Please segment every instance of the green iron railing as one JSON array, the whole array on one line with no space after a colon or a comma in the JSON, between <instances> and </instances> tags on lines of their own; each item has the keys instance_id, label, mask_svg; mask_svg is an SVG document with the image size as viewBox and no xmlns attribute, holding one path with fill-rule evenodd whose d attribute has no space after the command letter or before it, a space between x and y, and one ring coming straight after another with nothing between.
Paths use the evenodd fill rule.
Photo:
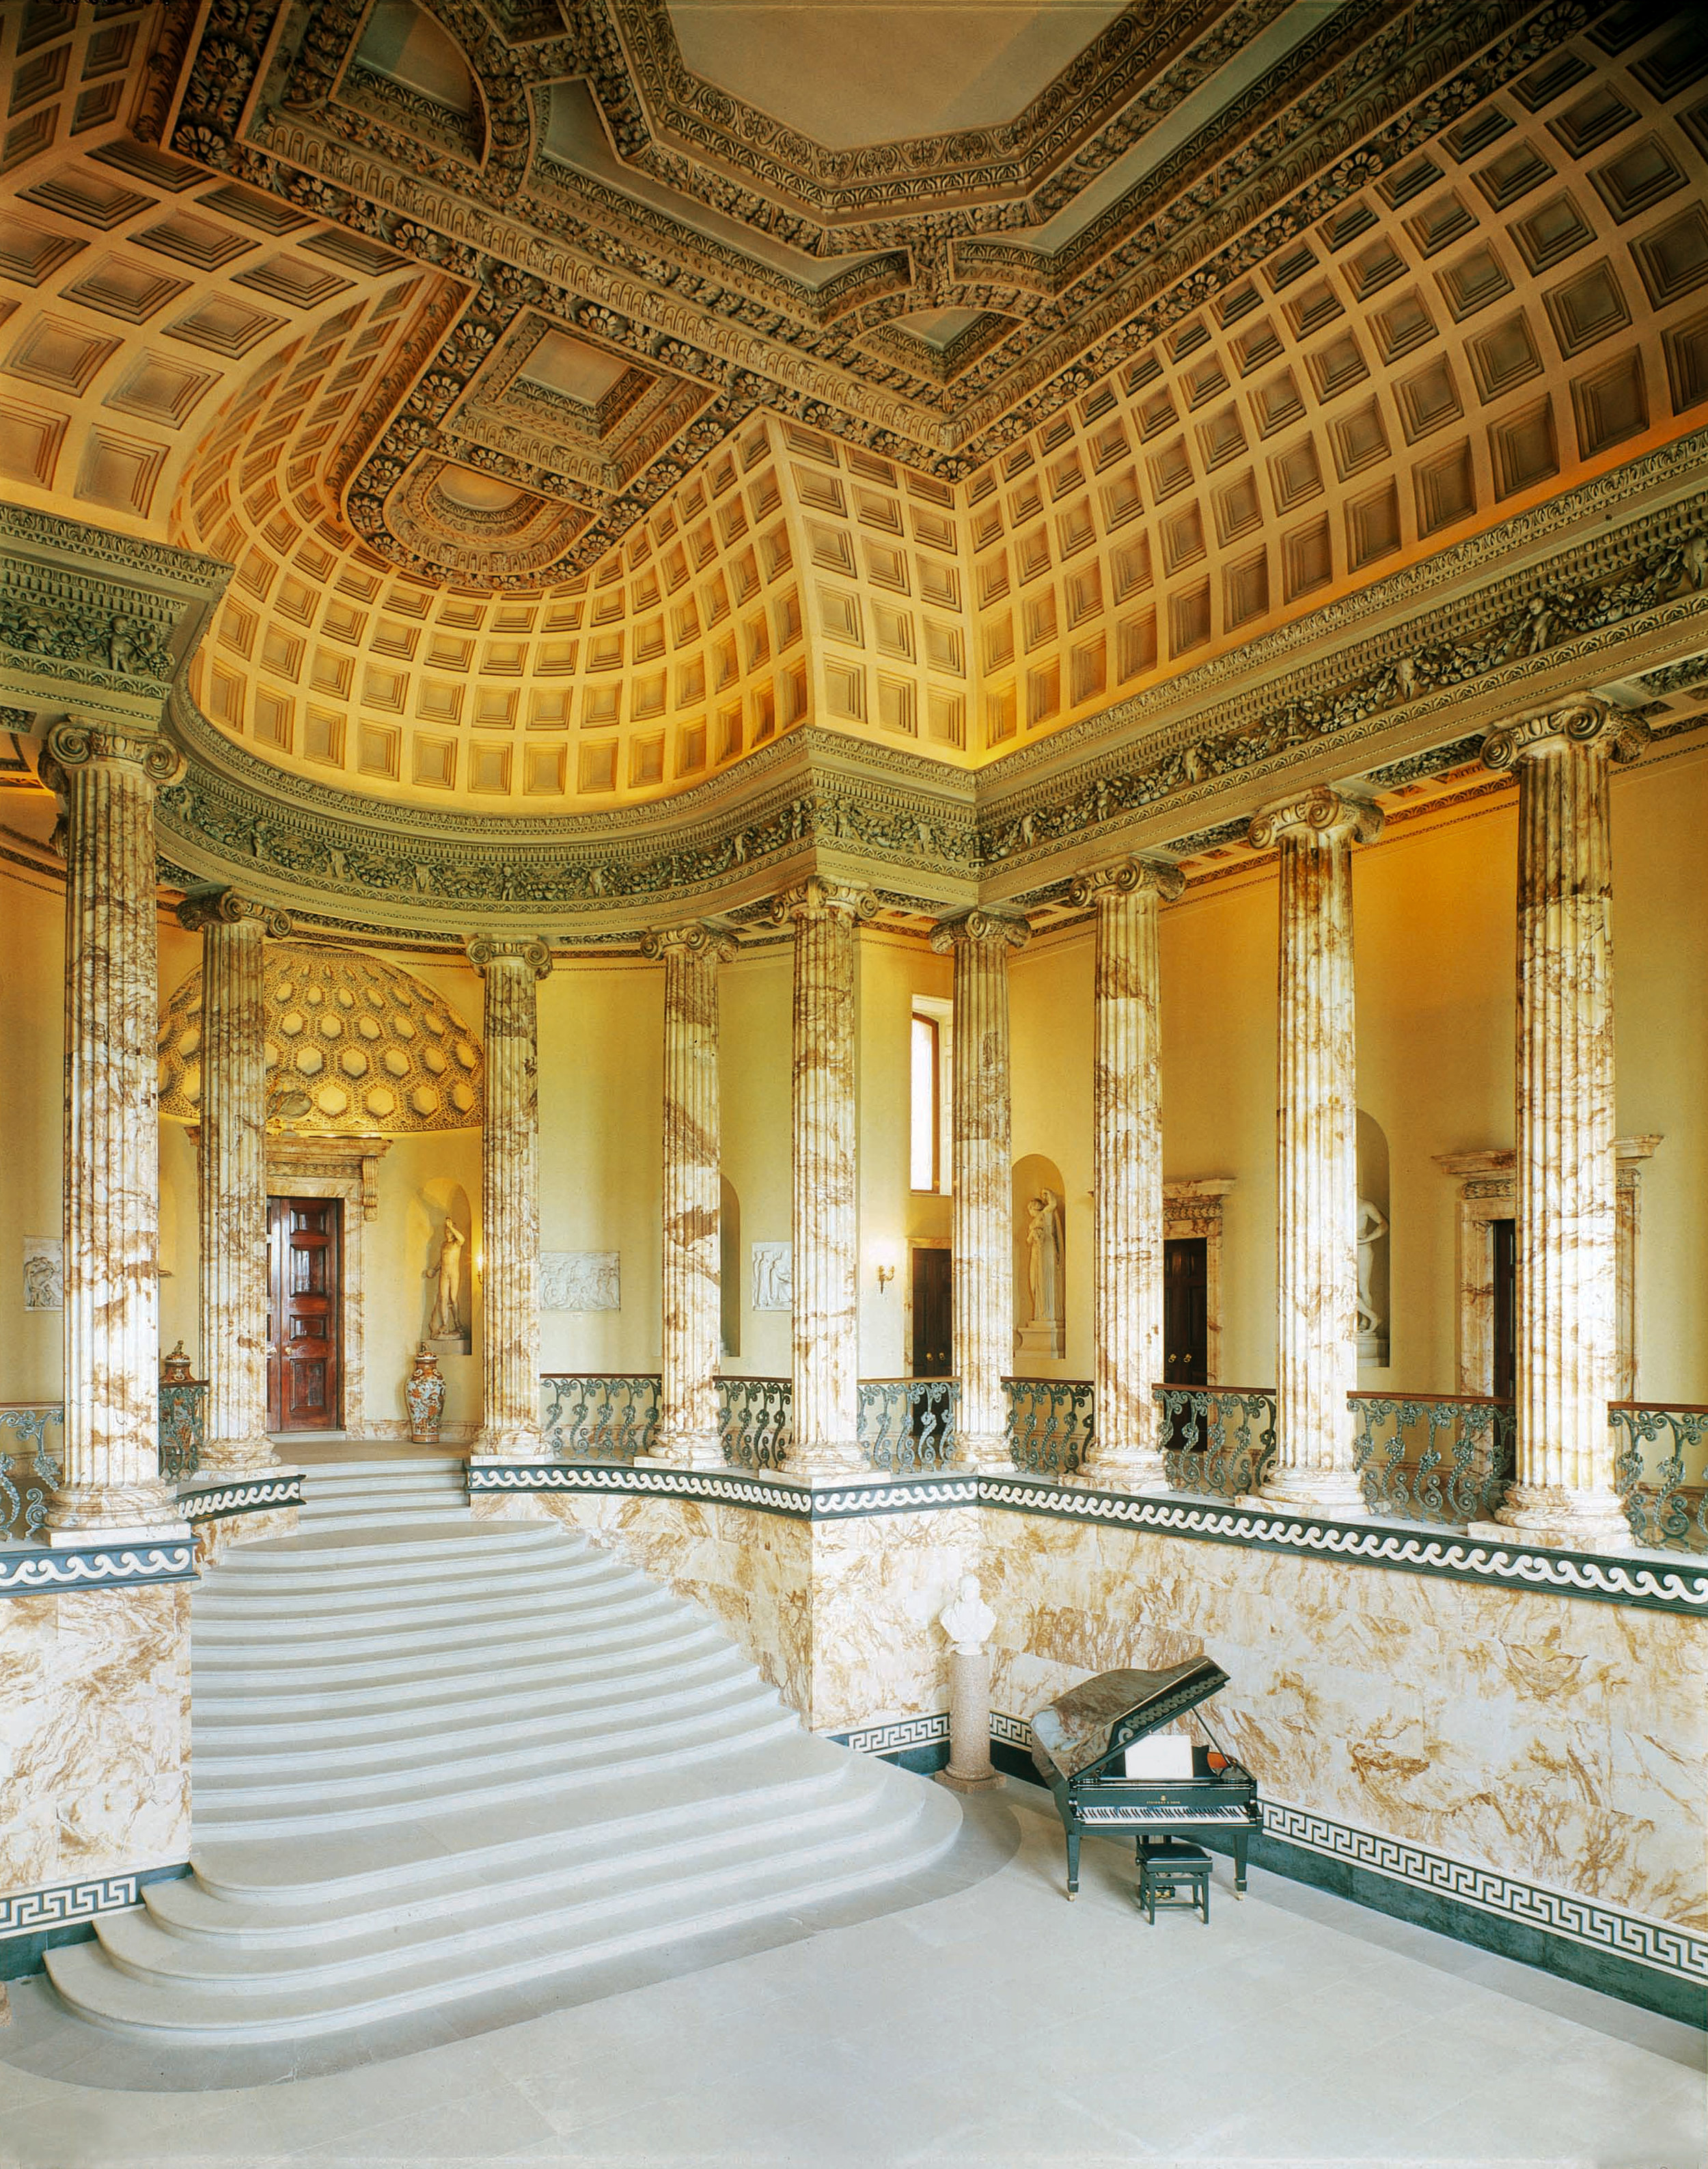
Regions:
<instances>
[{"instance_id":1,"label":"green iron railing","mask_svg":"<svg viewBox=\"0 0 1708 2169\"><path fill-rule=\"evenodd\" d=\"M1609 1405L1615 1452L1615 1476L1635 1538L1642 1545L1657 1548L1708 1551L1708 1406L1699 1404L1664 1405L1620 1401Z\"/></svg>"},{"instance_id":2,"label":"green iron railing","mask_svg":"<svg viewBox=\"0 0 1708 2169\"><path fill-rule=\"evenodd\" d=\"M718 1380L721 1433L726 1464L755 1469L780 1468L786 1460L793 1441L791 1380L779 1377L723 1377Z\"/></svg>"},{"instance_id":3,"label":"green iron railing","mask_svg":"<svg viewBox=\"0 0 1708 2169\"><path fill-rule=\"evenodd\" d=\"M1152 1389L1159 1407L1160 1444L1171 1489L1198 1495L1232 1500L1255 1490L1264 1480L1274 1456L1276 1415L1274 1389L1232 1387L1158 1386Z\"/></svg>"},{"instance_id":4,"label":"green iron railing","mask_svg":"<svg viewBox=\"0 0 1708 2169\"><path fill-rule=\"evenodd\" d=\"M960 1390L957 1380L934 1378L862 1379L859 1389L859 1437L867 1461L875 1468L897 1474L946 1468L956 1458L955 1420Z\"/></svg>"},{"instance_id":5,"label":"green iron railing","mask_svg":"<svg viewBox=\"0 0 1708 2169\"><path fill-rule=\"evenodd\" d=\"M1040 1474L1067 1474L1077 1470L1090 1452L1094 1438L1094 1388L1092 1381L1005 1378L1003 1383L1008 1406L1008 1439L1016 1468Z\"/></svg>"},{"instance_id":6,"label":"green iron railing","mask_svg":"<svg viewBox=\"0 0 1708 2169\"><path fill-rule=\"evenodd\" d=\"M60 1481L63 1418L62 1404L57 1402L0 1404L0 1543L37 1541L44 1528L49 1497ZM168 1483L179 1484L197 1473L205 1442L206 1381L163 1382L159 1387L158 1433L161 1473Z\"/></svg>"},{"instance_id":7,"label":"green iron railing","mask_svg":"<svg viewBox=\"0 0 1708 2169\"><path fill-rule=\"evenodd\" d=\"M1349 1397L1354 1416L1354 1452L1367 1508L1373 1515L1454 1525L1487 1520L1500 1504L1515 1473L1514 1403L1481 1396L1355 1393Z\"/></svg>"},{"instance_id":8,"label":"green iron railing","mask_svg":"<svg viewBox=\"0 0 1708 2169\"><path fill-rule=\"evenodd\" d=\"M542 1435L556 1459L631 1463L637 1455L656 1452L661 1408L661 1380L657 1374L558 1373L540 1375Z\"/></svg>"}]
</instances>

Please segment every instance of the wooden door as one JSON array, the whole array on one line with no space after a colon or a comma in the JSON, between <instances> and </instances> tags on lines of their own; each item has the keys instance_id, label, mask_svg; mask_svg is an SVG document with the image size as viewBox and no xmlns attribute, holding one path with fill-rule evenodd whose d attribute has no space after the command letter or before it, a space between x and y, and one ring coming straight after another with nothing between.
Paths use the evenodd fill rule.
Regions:
<instances>
[{"instance_id":1,"label":"wooden door","mask_svg":"<svg viewBox=\"0 0 1708 2169\"><path fill-rule=\"evenodd\" d=\"M271 1197L269 1201L268 1428L285 1433L340 1429L340 1392L342 1201L333 1199Z\"/></svg>"},{"instance_id":2,"label":"wooden door","mask_svg":"<svg viewBox=\"0 0 1708 2169\"><path fill-rule=\"evenodd\" d=\"M913 1323L912 1370L916 1378L949 1377L952 1367L952 1253L947 1249L917 1248L911 1252Z\"/></svg>"},{"instance_id":3,"label":"wooden door","mask_svg":"<svg viewBox=\"0 0 1708 2169\"><path fill-rule=\"evenodd\" d=\"M1164 1278L1164 1384L1189 1386L1207 1384L1207 1238L1174 1238L1165 1242Z\"/></svg>"},{"instance_id":4,"label":"wooden door","mask_svg":"<svg viewBox=\"0 0 1708 2169\"><path fill-rule=\"evenodd\" d=\"M1493 1308L1493 1356L1490 1391L1496 1399L1511 1399L1515 1394L1516 1298L1516 1256L1515 1220L1500 1218L1489 1223L1492 1253Z\"/></svg>"}]
</instances>

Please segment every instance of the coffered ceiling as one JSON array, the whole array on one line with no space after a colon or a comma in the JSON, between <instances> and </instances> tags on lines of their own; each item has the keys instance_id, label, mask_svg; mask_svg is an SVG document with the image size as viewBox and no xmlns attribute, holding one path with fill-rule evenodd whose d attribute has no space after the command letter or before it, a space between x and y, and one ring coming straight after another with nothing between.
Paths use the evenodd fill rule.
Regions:
<instances>
[{"instance_id":1,"label":"coffered ceiling","mask_svg":"<svg viewBox=\"0 0 1708 2169\"><path fill-rule=\"evenodd\" d=\"M1208 661L1701 424L1708 386L1708 42L1677 9L1572 0L1184 0L1184 4L753 6L739 0L159 0L149 6L31 0L3 13L8 96L0 253L0 466L8 494L226 558L236 576L190 685L211 721L263 759L384 798L543 812L667 794L806 721L974 767Z\"/></svg>"}]
</instances>

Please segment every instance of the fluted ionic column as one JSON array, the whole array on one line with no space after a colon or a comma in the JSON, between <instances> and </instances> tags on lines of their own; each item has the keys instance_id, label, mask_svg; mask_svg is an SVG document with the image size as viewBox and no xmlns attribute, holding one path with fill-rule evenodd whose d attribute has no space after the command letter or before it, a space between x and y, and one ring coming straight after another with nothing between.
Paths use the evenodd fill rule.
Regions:
<instances>
[{"instance_id":1,"label":"fluted ionic column","mask_svg":"<svg viewBox=\"0 0 1708 2169\"><path fill-rule=\"evenodd\" d=\"M265 938L284 939L290 929L286 916L226 888L192 893L178 907L179 924L203 935L200 1115L200 1118L199 1331L201 1367L209 1384L205 1441L200 1460L203 1470L234 1472L276 1465L278 1458L266 1434L267 1198L264 1159L265 1093L263 975Z\"/></svg>"},{"instance_id":2,"label":"fluted ionic column","mask_svg":"<svg viewBox=\"0 0 1708 2169\"><path fill-rule=\"evenodd\" d=\"M47 1508L47 1528L56 1542L180 1524L176 1501L158 1471L158 1309L157 959L154 807L156 788L180 772L181 759L163 740L72 720L50 731L41 773L61 798L67 880L64 1208L64 1423L61 1480Z\"/></svg>"},{"instance_id":3,"label":"fluted ionic column","mask_svg":"<svg viewBox=\"0 0 1708 2169\"><path fill-rule=\"evenodd\" d=\"M697 925L645 935L642 952L664 967L662 1413L657 1459L678 1466L716 1468L723 1466L717 1396L721 1344L720 1234L721 1186L718 966L735 953L735 941L710 926Z\"/></svg>"},{"instance_id":4,"label":"fluted ionic column","mask_svg":"<svg viewBox=\"0 0 1708 2169\"><path fill-rule=\"evenodd\" d=\"M498 1460L533 1460L544 1455L540 1421L540 1313L538 1170L537 983L551 969L550 952L543 940L480 937L468 942L469 960L484 978L485 1105L482 1159L483 1345L484 1409L482 1427L471 1451L478 1458Z\"/></svg>"},{"instance_id":5,"label":"fluted ionic column","mask_svg":"<svg viewBox=\"0 0 1708 2169\"><path fill-rule=\"evenodd\" d=\"M795 946L792 1060L792 1262L793 1282L792 1399L794 1439L788 1473L803 1478L846 1475L864 1467L858 1442L859 1373L856 1017L857 929L876 909L869 893L812 877L774 901L775 921L793 923Z\"/></svg>"},{"instance_id":6,"label":"fluted ionic column","mask_svg":"<svg viewBox=\"0 0 1708 2169\"><path fill-rule=\"evenodd\" d=\"M1279 845L1277 1451L1258 1501L1328 1513L1362 1513L1364 1502L1353 1456L1350 1395L1357 1388L1357 1191L1354 996L1350 855L1353 843L1374 841L1383 823L1379 807L1324 788L1261 813L1250 825L1250 842L1258 850Z\"/></svg>"},{"instance_id":7,"label":"fluted ionic column","mask_svg":"<svg viewBox=\"0 0 1708 2169\"><path fill-rule=\"evenodd\" d=\"M1137 1490L1160 1488L1167 1484L1152 1387L1163 1380L1164 1238L1160 1074L1158 913L1160 901L1182 893L1185 877L1171 864L1130 861L1075 882L1074 901L1091 903L1095 913L1093 1120L1093 1308L1095 1345L1094 1446L1078 1473L1080 1479Z\"/></svg>"},{"instance_id":8,"label":"fluted ionic column","mask_svg":"<svg viewBox=\"0 0 1708 2169\"><path fill-rule=\"evenodd\" d=\"M960 1386L957 1424L960 1458L974 1467L994 1470L1012 1466L1003 1381L1011 1368L1014 1354L1013 1222L1008 967L1009 955L1030 939L1025 922L980 909L942 922L930 936L933 949L953 956L952 1088L952 1330L954 1369Z\"/></svg>"},{"instance_id":9,"label":"fluted ionic column","mask_svg":"<svg viewBox=\"0 0 1708 2169\"><path fill-rule=\"evenodd\" d=\"M1493 733L1482 749L1487 766L1515 770L1519 786L1518 963L1515 1120L1517 1482L1487 1532L1548 1545L1603 1550L1628 1548L1633 1540L1615 1487L1607 1406L1616 1393L1615 1136L1609 774L1611 763L1635 759L1648 740L1647 726L1599 702L1587 700Z\"/></svg>"}]
</instances>

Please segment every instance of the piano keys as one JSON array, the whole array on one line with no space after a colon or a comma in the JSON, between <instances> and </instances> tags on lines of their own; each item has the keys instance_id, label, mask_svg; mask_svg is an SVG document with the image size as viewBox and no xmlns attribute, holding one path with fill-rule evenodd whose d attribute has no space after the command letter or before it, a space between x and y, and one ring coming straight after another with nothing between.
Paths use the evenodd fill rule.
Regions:
<instances>
[{"instance_id":1,"label":"piano keys","mask_svg":"<svg viewBox=\"0 0 1708 2169\"><path fill-rule=\"evenodd\" d=\"M1140 1852L1149 1838L1222 1835L1232 1841L1237 1896L1246 1889L1248 1840L1262 1827L1255 1782L1243 1767L1218 1750L1190 1741L1190 1774L1147 1775L1128 1770L1145 1759L1127 1751L1189 1710L1196 1709L1227 1683L1227 1674L1210 1659L1198 1658L1157 1672L1124 1668L1097 1676L1036 1712L1030 1719L1033 1762L1051 1788L1066 1832L1068 1898L1077 1895L1080 1836L1131 1831Z\"/></svg>"}]
</instances>

